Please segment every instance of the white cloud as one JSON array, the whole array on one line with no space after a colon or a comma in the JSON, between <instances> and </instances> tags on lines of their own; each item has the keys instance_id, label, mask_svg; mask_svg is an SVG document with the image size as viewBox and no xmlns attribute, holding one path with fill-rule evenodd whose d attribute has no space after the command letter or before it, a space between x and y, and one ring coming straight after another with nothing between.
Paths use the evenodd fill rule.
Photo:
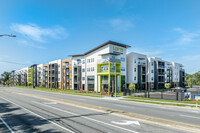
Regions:
<instances>
[{"instance_id":1,"label":"white cloud","mask_svg":"<svg viewBox=\"0 0 200 133\"><path fill-rule=\"evenodd\" d=\"M60 26L55 26L51 28L44 28L37 26L39 25L33 24L13 24L10 26L11 30L12 30L21 34L35 41L41 42L45 42L45 37L51 37L57 39L65 38L69 35L68 34L64 28Z\"/></svg>"},{"instance_id":2,"label":"white cloud","mask_svg":"<svg viewBox=\"0 0 200 133\"><path fill-rule=\"evenodd\" d=\"M46 48L42 46L36 45L30 42L28 42L25 40L18 40L19 44L22 45L23 45L35 48L42 49L46 49Z\"/></svg>"},{"instance_id":3,"label":"white cloud","mask_svg":"<svg viewBox=\"0 0 200 133\"><path fill-rule=\"evenodd\" d=\"M148 56L149 57L156 57L154 56L158 57L164 52L160 50L154 50L142 48L130 48L132 49L128 49L128 53L129 52L135 51L134 52L143 54Z\"/></svg>"},{"instance_id":4,"label":"white cloud","mask_svg":"<svg viewBox=\"0 0 200 133\"><path fill-rule=\"evenodd\" d=\"M192 42L200 41L199 36L200 38L200 33L198 32L189 32L181 28L174 28L173 30L181 34L180 36L176 41L177 44L180 45L187 45L191 43Z\"/></svg>"},{"instance_id":5,"label":"white cloud","mask_svg":"<svg viewBox=\"0 0 200 133\"><path fill-rule=\"evenodd\" d=\"M200 58L200 54L198 54L196 55L183 56L181 60L181 61L184 65L186 70L188 70L186 72L190 73L194 73L200 70L200 64L199 60Z\"/></svg>"},{"instance_id":6,"label":"white cloud","mask_svg":"<svg viewBox=\"0 0 200 133\"><path fill-rule=\"evenodd\" d=\"M128 20L117 18L113 19L112 18L109 22L109 23L113 28L114 30L121 31L126 31L133 27L134 26L132 22L129 20Z\"/></svg>"}]
</instances>

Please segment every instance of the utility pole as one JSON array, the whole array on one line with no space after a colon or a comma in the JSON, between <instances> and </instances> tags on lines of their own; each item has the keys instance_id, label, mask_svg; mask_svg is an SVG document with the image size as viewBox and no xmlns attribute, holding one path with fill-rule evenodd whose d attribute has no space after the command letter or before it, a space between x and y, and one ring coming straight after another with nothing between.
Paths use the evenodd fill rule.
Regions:
<instances>
[{"instance_id":1,"label":"utility pole","mask_svg":"<svg viewBox=\"0 0 200 133\"><path fill-rule=\"evenodd\" d=\"M114 63L115 65L115 97L117 97L117 91L116 93L117 88L116 79L116 63Z\"/></svg>"}]
</instances>

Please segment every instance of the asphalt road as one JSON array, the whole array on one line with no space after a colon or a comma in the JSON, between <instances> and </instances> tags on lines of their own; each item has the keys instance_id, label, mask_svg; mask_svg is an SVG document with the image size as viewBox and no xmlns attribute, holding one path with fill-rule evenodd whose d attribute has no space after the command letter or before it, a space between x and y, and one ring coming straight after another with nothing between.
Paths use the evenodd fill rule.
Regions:
<instances>
[{"instance_id":1,"label":"asphalt road","mask_svg":"<svg viewBox=\"0 0 200 133\"><path fill-rule=\"evenodd\" d=\"M166 106L142 103L113 100L101 98L97 98L81 96L69 95L45 92L33 90L17 88L0 87L0 132L19 132L19 133L23 132L28 133L37 132L61 133L59 132L82 133L96 133L100 132L111 133L156 133L181 132L179 133L188 132L200 132L200 110L195 108ZM125 114L115 113L115 110L123 112L127 112Z\"/></svg>"}]
</instances>

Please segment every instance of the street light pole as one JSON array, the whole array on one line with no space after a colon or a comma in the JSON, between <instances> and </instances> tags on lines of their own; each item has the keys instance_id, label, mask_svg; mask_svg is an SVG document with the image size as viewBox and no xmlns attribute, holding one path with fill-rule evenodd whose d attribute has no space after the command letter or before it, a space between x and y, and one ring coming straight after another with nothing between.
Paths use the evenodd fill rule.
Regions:
<instances>
[{"instance_id":1,"label":"street light pole","mask_svg":"<svg viewBox=\"0 0 200 133\"><path fill-rule=\"evenodd\" d=\"M117 87L116 82L116 63L113 64L115 64L115 98L116 96L116 92L117 88L116 87Z\"/></svg>"},{"instance_id":2,"label":"street light pole","mask_svg":"<svg viewBox=\"0 0 200 133\"><path fill-rule=\"evenodd\" d=\"M0 36L1 37L5 36L12 37L16 37L16 35L12 35L11 33L11 35L7 34L3 34L1 35Z\"/></svg>"}]
</instances>

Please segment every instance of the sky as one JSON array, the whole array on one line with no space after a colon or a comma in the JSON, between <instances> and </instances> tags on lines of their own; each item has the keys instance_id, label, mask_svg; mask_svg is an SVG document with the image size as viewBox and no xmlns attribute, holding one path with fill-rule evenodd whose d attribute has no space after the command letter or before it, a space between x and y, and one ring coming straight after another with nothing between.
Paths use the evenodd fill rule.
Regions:
<instances>
[{"instance_id":1,"label":"sky","mask_svg":"<svg viewBox=\"0 0 200 133\"><path fill-rule=\"evenodd\" d=\"M20 69L35 64L44 64L57 59L65 59L69 58L68 55L79 54L83 53L101 44L110 40L129 45L132 47L128 49L128 52L137 52L145 54L149 57L159 57L165 60L173 62L181 63L184 65L186 72L193 73L200 70L200 0L83 0L0 0L0 34L13 34L18 37L0 37L0 74L6 71L10 71ZM17 62L15 63L9 63L7 62Z\"/></svg>"}]
</instances>

